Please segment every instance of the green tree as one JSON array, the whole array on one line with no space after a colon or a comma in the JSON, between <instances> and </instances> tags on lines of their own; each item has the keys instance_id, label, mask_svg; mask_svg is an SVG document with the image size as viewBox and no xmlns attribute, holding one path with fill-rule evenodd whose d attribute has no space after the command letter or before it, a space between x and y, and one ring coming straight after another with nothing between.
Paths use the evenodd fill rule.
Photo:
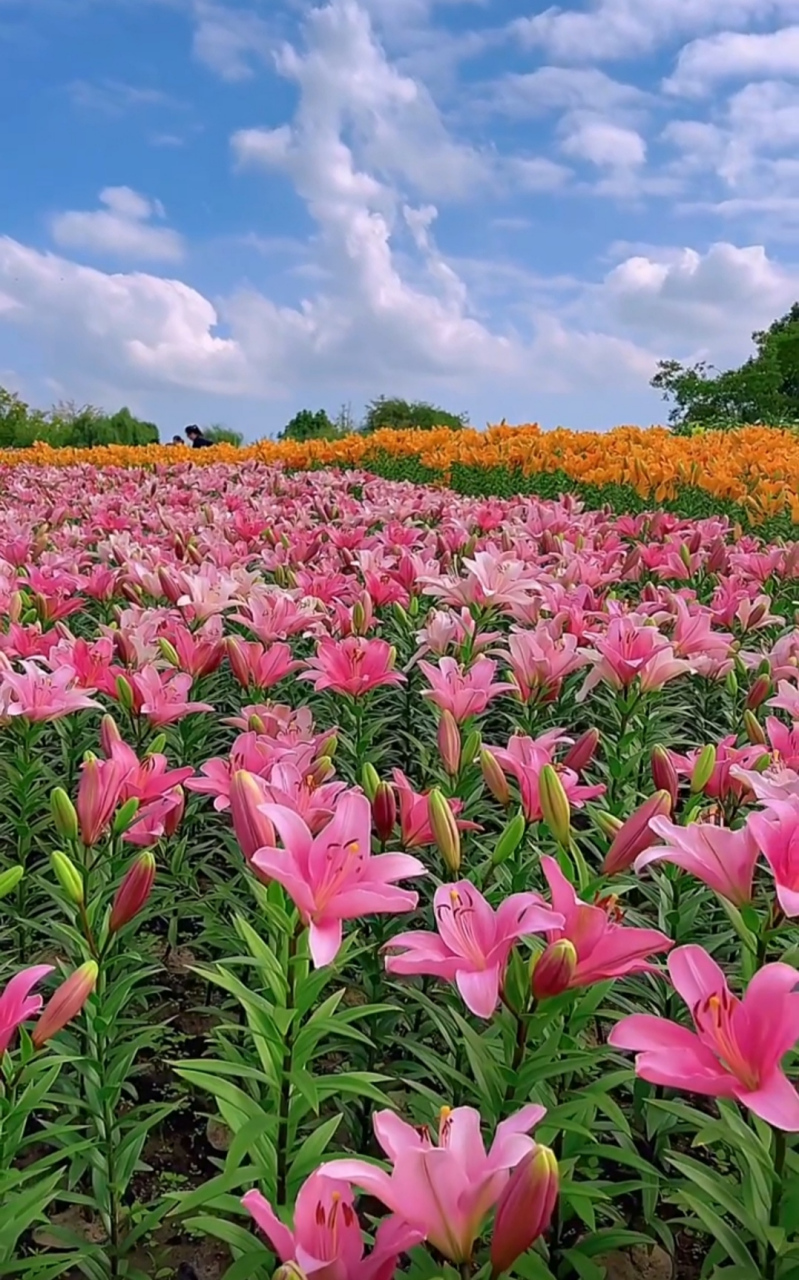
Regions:
<instances>
[{"instance_id":1,"label":"green tree","mask_svg":"<svg viewBox=\"0 0 799 1280\"><path fill-rule=\"evenodd\" d=\"M204 436L215 444L228 444L238 448L242 447L244 440L243 434L222 424L213 424L203 429Z\"/></svg>"},{"instance_id":2,"label":"green tree","mask_svg":"<svg viewBox=\"0 0 799 1280\"><path fill-rule=\"evenodd\" d=\"M677 432L686 432L695 427L729 427L755 423L778 424L799 422L799 303L794 303L790 310L767 329L751 334L757 351L738 368L720 371L703 361L687 367L674 360L661 360L650 385L663 392L664 399L673 401L668 418Z\"/></svg>"},{"instance_id":3,"label":"green tree","mask_svg":"<svg viewBox=\"0 0 799 1280\"><path fill-rule=\"evenodd\" d=\"M336 437L338 433L335 425L331 420L325 410L321 409L315 412L304 408L296 414L278 435L278 439L300 442L315 439L331 439Z\"/></svg>"},{"instance_id":4,"label":"green tree","mask_svg":"<svg viewBox=\"0 0 799 1280\"><path fill-rule=\"evenodd\" d=\"M158 443L158 428L153 424L135 418L126 406L110 416L97 407L89 405L79 407L70 402L62 402L46 412L31 408L14 393L0 387L0 448L26 448L40 441L56 447L82 448L108 444L139 445Z\"/></svg>"},{"instance_id":5,"label":"green tree","mask_svg":"<svg viewBox=\"0 0 799 1280\"><path fill-rule=\"evenodd\" d=\"M430 430L440 427L447 427L453 430L461 429L467 424L468 413L455 414L423 401L410 402L397 397L387 398L382 396L368 403L361 430L368 434L384 428Z\"/></svg>"}]
</instances>

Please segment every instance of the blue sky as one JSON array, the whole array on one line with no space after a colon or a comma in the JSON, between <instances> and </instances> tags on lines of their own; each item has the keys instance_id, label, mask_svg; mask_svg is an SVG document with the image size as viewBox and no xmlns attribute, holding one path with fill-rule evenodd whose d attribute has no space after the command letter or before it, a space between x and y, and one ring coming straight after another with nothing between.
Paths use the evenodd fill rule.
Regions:
<instances>
[{"instance_id":1,"label":"blue sky","mask_svg":"<svg viewBox=\"0 0 799 1280\"><path fill-rule=\"evenodd\" d=\"M133 408L169 435L189 421L222 421L254 437L277 432L299 407L360 410L372 396L400 394L467 411L475 426L501 420L605 429L618 422L657 422L665 410L647 383L659 358L708 359L722 366L747 355L750 334L799 298L799 0L568 0L550 7L525 0L291 0L0 0L0 143L4 176L0 218L0 382L40 405L60 398Z\"/></svg>"}]
</instances>

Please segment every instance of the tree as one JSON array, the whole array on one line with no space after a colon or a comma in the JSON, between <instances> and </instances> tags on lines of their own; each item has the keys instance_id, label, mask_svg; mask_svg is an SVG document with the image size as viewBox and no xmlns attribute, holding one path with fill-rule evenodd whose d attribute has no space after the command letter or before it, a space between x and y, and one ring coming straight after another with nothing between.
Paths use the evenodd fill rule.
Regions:
<instances>
[{"instance_id":1,"label":"tree","mask_svg":"<svg viewBox=\"0 0 799 1280\"><path fill-rule=\"evenodd\" d=\"M468 413L455 414L423 401L409 402L400 398L386 398L381 396L367 405L362 431L368 434L384 428L399 429L412 429L428 431L440 427L447 427L453 430L458 430L464 427L468 418Z\"/></svg>"},{"instance_id":2,"label":"tree","mask_svg":"<svg viewBox=\"0 0 799 1280\"><path fill-rule=\"evenodd\" d=\"M238 448L242 447L244 440L243 434L222 424L213 424L203 429L204 436L215 444L228 444Z\"/></svg>"},{"instance_id":3,"label":"tree","mask_svg":"<svg viewBox=\"0 0 799 1280\"><path fill-rule=\"evenodd\" d=\"M158 442L159 434L156 425L136 419L125 406L111 416L91 404L79 407L70 402L62 402L46 412L31 408L14 393L0 387L0 448L25 448L40 442L56 447L82 448L108 444L143 445Z\"/></svg>"},{"instance_id":4,"label":"tree","mask_svg":"<svg viewBox=\"0 0 799 1280\"><path fill-rule=\"evenodd\" d=\"M776 424L799 421L799 303L794 303L788 312L765 330L753 332L752 338L757 351L738 368L720 371L705 361L686 367L674 360L661 360L651 386L662 391L664 398L674 400L668 418L676 431L689 431L694 425L720 427L759 423Z\"/></svg>"},{"instance_id":5,"label":"tree","mask_svg":"<svg viewBox=\"0 0 799 1280\"><path fill-rule=\"evenodd\" d=\"M278 435L278 439L302 442L314 439L333 439L338 434L335 425L331 420L325 410L321 409L315 412L304 408L296 414Z\"/></svg>"}]
</instances>

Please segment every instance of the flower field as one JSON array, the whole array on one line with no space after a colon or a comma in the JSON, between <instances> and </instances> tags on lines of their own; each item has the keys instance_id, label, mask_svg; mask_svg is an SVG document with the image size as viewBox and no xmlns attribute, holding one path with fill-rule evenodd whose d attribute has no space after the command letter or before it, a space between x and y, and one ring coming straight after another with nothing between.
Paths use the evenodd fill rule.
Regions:
<instances>
[{"instance_id":1,"label":"flower field","mask_svg":"<svg viewBox=\"0 0 799 1280\"><path fill-rule=\"evenodd\" d=\"M181 450L96 451L91 462L41 449L2 458L0 520L0 1276L108 1280L384 1280L500 1280L625 1280L799 1280L799 628L799 544L774 532L793 521L799 453L791 434L760 429L682 439L627 429L586 439L581 460L567 433L496 427L476 445L471 432L203 452L192 467ZM509 492L543 476L584 486L559 498ZM369 461L396 478L349 469Z\"/></svg>"}]
</instances>

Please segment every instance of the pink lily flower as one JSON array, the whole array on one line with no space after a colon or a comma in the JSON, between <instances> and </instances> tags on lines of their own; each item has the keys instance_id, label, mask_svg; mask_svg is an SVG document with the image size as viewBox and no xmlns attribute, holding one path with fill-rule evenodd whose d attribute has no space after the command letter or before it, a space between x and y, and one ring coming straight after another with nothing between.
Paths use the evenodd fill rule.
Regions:
<instances>
[{"instance_id":1,"label":"pink lily flower","mask_svg":"<svg viewBox=\"0 0 799 1280\"><path fill-rule=\"evenodd\" d=\"M124 838L126 842L142 848L148 848L164 837L169 838L175 834L181 822L185 808L185 795L182 787L177 786L161 794L140 809L137 814L135 822L126 831Z\"/></svg>"},{"instance_id":2,"label":"pink lily flower","mask_svg":"<svg viewBox=\"0 0 799 1280\"><path fill-rule=\"evenodd\" d=\"M788 918L796 918L799 914L799 803L771 801L767 811L750 814L746 824L760 850L763 854L773 874L778 901L781 909Z\"/></svg>"},{"instance_id":3,"label":"pink lily flower","mask_svg":"<svg viewBox=\"0 0 799 1280\"><path fill-rule=\"evenodd\" d=\"M638 1013L622 1019L611 1031L608 1042L612 1047L636 1052L635 1074L650 1083L713 1097L733 1098L776 1129L799 1133L799 1093L781 1069L781 1061L799 1038L799 975L793 967L782 963L765 964L753 977L742 1000L731 994L722 970L701 946L691 945L676 948L667 960L671 981L690 1011L695 1031L667 1019Z\"/></svg>"},{"instance_id":4,"label":"pink lily flower","mask_svg":"<svg viewBox=\"0 0 799 1280\"><path fill-rule=\"evenodd\" d=\"M663 815L651 820L650 827L664 842L641 853L633 864L637 874L650 864L663 861L670 862L693 875L722 897L739 907L749 903L752 899L754 871L759 852L754 836L748 826L735 830L711 823L692 823L686 827L676 825Z\"/></svg>"},{"instance_id":5,"label":"pink lily flower","mask_svg":"<svg viewBox=\"0 0 799 1280\"><path fill-rule=\"evenodd\" d=\"M352 1183L382 1202L391 1212L405 1216L441 1254L456 1264L468 1262L486 1217L501 1196L513 1169L536 1144L528 1132L546 1115L545 1108L531 1103L498 1125L490 1152L486 1154L480 1127L480 1113L471 1107L441 1108L437 1147L432 1142L427 1128L418 1129L388 1110L376 1112L373 1123L377 1140L393 1166L391 1173L360 1159L337 1159L322 1165L319 1172Z\"/></svg>"},{"instance_id":6,"label":"pink lily flower","mask_svg":"<svg viewBox=\"0 0 799 1280\"><path fill-rule=\"evenodd\" d=\"M509 740L507 748L492 748L492 753L505 773L515 777L518 784L523 811L528 822L539 822L543 816L540 800L539 783L542 767L553 764L554 745L564 736L554 731L537 739L515 733ZM572 808L582 808L586 801L604 794L606 787L602 784L589 785L580 783L578 775L574 770L559 765L558 772L561 783Z\"/></svg>"},{"instance_id":7,"label":"pink lily flower","mask_svg":"<svg viewBox=\"0 0 799 1280\"><path fill-rule=\"evenodd\" d=\"M799 722L799 689L787 680L779 680L777 694L767 701L768 706L787 711L794 723Z\"/></svg>"},{"instance_id":8,"label":"pink lily flower","mask_svg":"<svg viewBox=\"0 0 799 1280\"><path fill-rule=\"evenodd\" d=\"M779 761L780 765L788 769L797 770L799 766L799 728L795 727L790 729L775 717L771 716L766 719L765 728L775 763Z\"/></svg>"},{"instance_id":9,"label":"pink lily flower","mask_svg":"<svg viewBox=\"0 0 799 1280\"><path fill-rule=\"evenodd\" d=\"M75 687L76 673L70 666L62 666L52 673L45 670L34 661L28 660L21 663L24 672L18 674L9 667L0 669L0 717L21 717L32 723L39 723L57 720L82 709L99 708L100 704L88 696L87 690Z\"/></svg>"},{"instance_id":10,"label":"pink lily flower","mask_svg":"<svg viewBox=\"0 0 799 1280\"><path fill-rule=\"evenodd\" d=\"M260 810L276 829L285 847L264 847L253 854L252 863L257 870L283 885L309 927L310 951L316 968L333 962L342 943L342 921L370 914L392 914L416 909L418 893L396 887L395 880L427 874L425 866L415 857L399 853L371 855L371 810L367 797L351 790L339 798L331 822L315 837L303 820L292 810L269 803Z\"/></svg>"},{"instance_id":11,"label":"pink lily flower","mask_svg":"<svg viewBox=\"0 0 799 1280\"><path fill-rule=\"evenodd\" d=\"M43 1005L43 998L39 995L30 995L31 989L53 971L53 965L41 965L23 969L11 978L0 995L0 1058L6 1052L19 1025L40 1012Z\"/></svg>"},{"instance_id":12,"label":"pink lily flower","mask_svg":"<svg viewBox=\"0 0 799 1280\"><path fill-rule=\"evenodd\" d=\"M588 658L577 650L578 637L567 633L557 637L553 633L551 625L543 623L533 630L517 631L511 634L508 641L511 669L522 701L527 704L533 697L540 697L547 701L557 697L566 676L587 664Z\"/></svg>"},{"instance_id":13,"label":"pink lily flower","mask_svg":"<svg viewBox=\"0 0 799 1280\"><path fill-rule=\"evenodd\" d=\"M580 650L593 665L577 696L581 702L598 683L603 682L615 689L626 689L638 678L642 692L657 690L677 676L691 669L691 662L676 657L670 643L654 626L646 625L634 615L618 615L611 618L606 635L593 638L593 648Z\"/></svg>"},{"instance_id":14,"label":"pink lily flower","mask_svg":"<svg viewBox=\"0 0 799 1280\"><path fill-rule=\"evenodd\" d=\"M518 939L566 923L535 893L515 893L504 900L496 912L469 880L437 888L434 899L434 910L438 933L417 929L396 935L383 949L392 953L386 959L386 972L398 975L428 974L455 984L467 1007L478 1017L489 1018L496 1008L509 956ZM401 948L404 954L392 954Z\"/></svg>"},{"instance_id":15,"label":"pink lily flower","mask_svg":"<svg viewBox=\"0 0 799 1280\"><path fill-rule=\"evenodd\" d=\"M769 751L763 746L751 743L738 748L735 735L728 735L717 744L715 765L712 774L702 791L707 797L721 801L733 796L739 800L743 799L747 790L746 784L741 781L738 770L748 770ZM683 756L669 751L670 758L677 774L690 779L702 748L697 748Z\"/></svg>"},{"instance_id":16,"label":"pink lily flower","mask_svg":"<svg viewBox=\"0 0 799 1280\"><path fill-rule=\"evenodd\" d=\"M188 700L193 681L191 675L179 673L164 677L155 667L147 666L130 676L130 683L140 700L140 713L156 727L162 727L184 718L188 714L199 712L210 712L215 709L207 703Z\"/></svg>"},{"instance_id":17,"label":"pink lily flower","mask_svg":"<svg viewBox=\"0 0 799 1280\"><path fill-rule=\"evenodd\" d=\"M123 787L130 768L116 759L102 760L91 758L83 762L77 794L76 805L82 842L88 847L95 845L105 833L122 798Z\"/></svg>"},{"instance_id":18,"label":"pink lily flower","mask_svg":"<svg viewBox=\"0 0 799 1280\"><path fill-rule=\"evenodd\" d=\"M255 687L261 689L270 688L286 677L302 668L303 662L293 660L292 653L289 645L285 643L276 643L266 648L257 641L245 641L238 637L227 637L226 646L228 659L235 677L244 688Z\"/></svg>"},{"instance_id":19,"label":"pink lily flower","mask_svg":"<svg viewBox=\"0 0 799 1280\"><path fill-rule=\"evenodd\" d=\"M437 667L424 660L420 660L418 665L430 684L432 689L423 691L422 695L441 709L449 711L458 724L484 712L491 701L501 693L515 691L515 685L508 682L493 681L497 665L492 659L485 657L478 658L465 672L453 657L442 657Z\"/></svg>"},{"instance_id":20,"label":"pink lily flower","mask_svg":"<svg viewBox=\"0 0 799 1280\"><path fill-rule=\"evenodd\" d=\"M430 817L429 794L416 792L403 772L394 768L392 775L397 792L399 807L401 842L406 849L427 847L435 843ZM456 824L461 831L481 829L478 824L458 818ZM450 797L447 802L454 815L460 814L464 802Z\"/></svg>"},{"instance_id":21,"label":"pink lily flower","mask_svg":"<svg viewBox=\"0 0 799 1280\"><path fill-rule=\"evenodd\" d=\"M208 620L200 630L192 632L184 623L175 625L165 632L165 636L175 649L179 660L179 669L197 679L216 671L221 664L224 654L224 643L222 637L223 626L221 617L215 616Z\"/></svg>"},{"instance_id":22,"label":"pink lily flower","mask_svg":"<svg viewBox=\"0 0 799 1280\"><path fill-rule=\"evenodd\" d=\"M312 834L316 835L333 818L336 800L346 789L346 782L339 780L325 781L333 771L331 765L320 771L325 762L320 762L311 770L304 773L288 758L274 764L264 782L264 803L274 804L291 809L306 822Z\"/></svg>"},{"instance_id":23,"label":"pink lily flower","mask_svg":"<svg viewBox=\"0 0 799 1280\"><path fill-rule=\"evenodd\" d=\"M265 1197L257 1190L250 1191L242 1199L242 1203L266 1237L283 1264L292 1262L308 1280L392 1280L401 1254L423 1241L423 1233L394 1214L379 1223L371 1252L364 1257L364 1241L350 1185L316 1171L305 1181L298 1194L294 1209L293 1231L279 1219Z\"/></svg>"},{"instance_id":24,"label":"pink lily flower","mask_svg":"<svg viewBox=\"0 0 799 1280\"><path fill-rule=\"evenodd\" d=\"M659 972L658 968L647 961L649 956L667 951L673 946L672 940L658 930L625 926L618 923L620 913L613 898L603 900L592 906L579 898L553 857L541 856L541 867L549 886L554 910L564 918L564 925L547 933L549 947L565 939L574 947L573 962L563 989L573 989L638 972Z\"/></svg>"},{"instance_id":25,"label":"pink lily flower","mask_svg":"<svg viewBox=\"0 0 799 1280\"><path fill-rule=\"evenodd\" d=\"M359 636L349 636L339 642L327 637L318 642L316 655L308 661L307 668L296 678L311 680L316 692L327 689L358 698L378 687L403 683L406 676L394 670L395 654L393 649L385 640L369 639Z\"/></svg>"}]
</instances>

